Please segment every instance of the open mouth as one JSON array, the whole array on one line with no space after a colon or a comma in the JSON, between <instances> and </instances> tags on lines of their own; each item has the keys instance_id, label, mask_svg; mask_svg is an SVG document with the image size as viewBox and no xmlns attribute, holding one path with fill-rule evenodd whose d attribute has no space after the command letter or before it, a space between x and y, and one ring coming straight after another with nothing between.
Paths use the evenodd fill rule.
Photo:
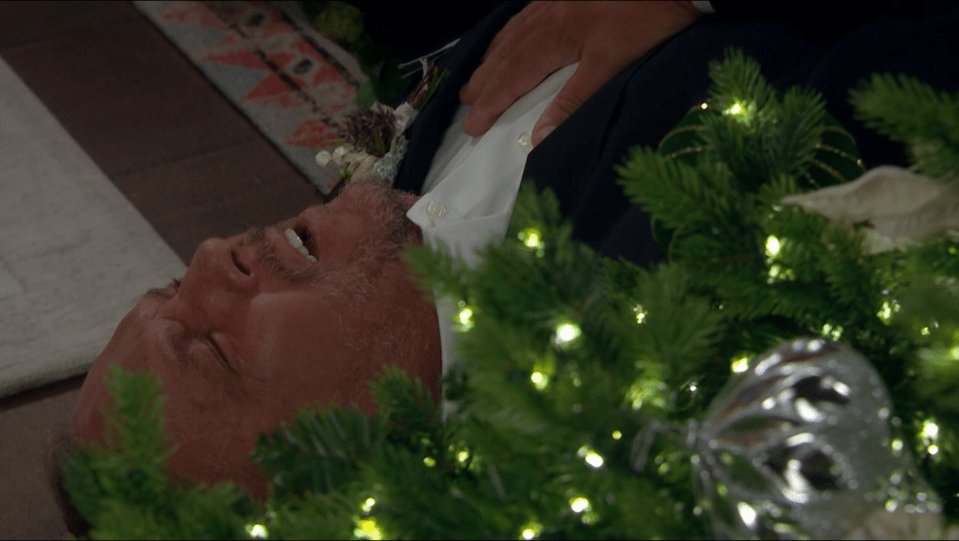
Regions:
<instances>
[{"instance_id":1,"label":"open mouth","mask_svg":"<svg viewBox=\"0 0 959 541\"><path fill-rule=\"evenodd\" d=\"M311 236L308 229L304 228L301 230L287 229L284 231L284 235L292 247L309 261L314 263L318 260L314 255L310 253L308 246L310 245Z\"/></svg>"}]
</instances>

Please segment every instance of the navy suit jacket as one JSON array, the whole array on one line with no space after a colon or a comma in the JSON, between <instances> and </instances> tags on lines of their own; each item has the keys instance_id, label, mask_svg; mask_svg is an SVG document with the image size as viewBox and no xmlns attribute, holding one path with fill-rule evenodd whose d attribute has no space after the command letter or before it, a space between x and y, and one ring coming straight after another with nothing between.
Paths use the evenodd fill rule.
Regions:
<instances>
[{"instance_id":1,"label":"navy suit jacket","mask_svg":"<svg viewBox=\"0 0 959 541\"><path fill-rule=\"evenodd\" d=\"M708 61L722 59L726 48L737 47L760 62L765 78L779 90L802 84L822 92L829 111L855 136L867 168L881 163L906 165L903 148L870 131L854 119L847 92L873 72L906 72L952 93L959 88L959 43L954 31L959 21L959 9L950 4L928 13L879 15L838 35L822 36L789 22L751 21L719 16L706 16L649 53L609 81L529 154L524 174L541 188L549 187L557 194L562 212L573 222L575 236L607 257L623 257L645 267L663 258L662 251L653 239L648 215L638 206L629 202L618 185L614 166L622 163L634 146L657 147L663 136L693 107L709 97ZM410 128L410 149L399 171L395 187L418 193L442 138L459 103L458 92L476 68L491 39L524 4L511 2L495 10L462 37L457 46L440 61L451 73Z\"/></svg>"}]
</instances>

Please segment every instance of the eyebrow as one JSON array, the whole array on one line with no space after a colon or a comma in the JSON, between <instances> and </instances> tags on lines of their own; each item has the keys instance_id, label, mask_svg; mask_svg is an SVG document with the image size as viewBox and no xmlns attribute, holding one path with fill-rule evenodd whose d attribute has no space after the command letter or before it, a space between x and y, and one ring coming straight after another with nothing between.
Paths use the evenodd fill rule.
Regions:
<instances>
[{"instance_id":1,"label":"eyebrow","mask_svg":"<svg viewBox=\"0 0 959 541\"><path fill-rule=\"evenodd\" d=\"M174 351L176 361L182 365L201 374L201 376L220 383L228 393L233 394L240 392L235 381L218 378L207 368L201 357L191 350L190 345L195 339L204 342L204 347L210 347L213 351L214 356L226 366L229 371L236 372L234 364L222 349L208 336L199 335L192 330L181 325L167 329L164 334L164 338ZM179 286L180 280L175 278L164 288L151 288L144 294L143 298L159 298L168 300L173 298L175 292L170 290L174 286Z\"/></svg>"},{"instance_id":2,"label":"eyebrow","mask_svg":"<svg viewBox=\"0 0 959 541\"><path fill-rule=\"evenodd\" d=\"M177 359L181 362L191 362L196 365L196 356L189 351L189 343L192 337L183 329L171 328L164 334L167 341L173 348L176 354ZM173 279L166 287L160 288L151 288L143 295L143 299L149 298L172 299L176 293L170 289L179 285L179 279Z\"/></svg>"},{"instance_id":3,"label":"eyebrow","mask_svg":"<svg viewBox=\"0 0 959 541\"><path fill-rule=\"evenodd\" d=\"M165 336L169 343L174 349L178 361L196 367L201 366L196 355L191 352L189 346L192 340L198 338L189 331L181 326L173 326L166 331Z\"/></svg>"}]
</instances>

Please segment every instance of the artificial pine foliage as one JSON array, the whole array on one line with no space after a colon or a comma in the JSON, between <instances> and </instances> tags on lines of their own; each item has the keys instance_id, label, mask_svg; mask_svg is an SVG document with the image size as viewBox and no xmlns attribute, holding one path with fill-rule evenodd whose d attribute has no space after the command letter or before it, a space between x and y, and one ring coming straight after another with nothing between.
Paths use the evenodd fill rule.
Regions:
<instances>
[{"instance_id":1,"label":"artificial pine foliage","mask_svg":"<svg viewBox=\"0 0 959 541\"><path fill-rule=\"evenodd\" d=\"M116 403L107 413L107 449L87 444L71 454L60 455L66 487L79 513L92 525L91 537L102 539L225 538L245 538L245 526L257 514L252 498L232 484L222 484L207 490L172 480L165 469L164 462L172 453L163 430L162 406L164 399L159 395L160 383L152 373L133 375L114 365L107 385Z\"/></svg>"},{"instance_id":2,"label":"artificial pine foliage","mask_svg":"<svg viewBox=\"0 0 959 541\"><path fill-rule=\"evenodd\" d=\"M959 156L959 125L956 121L959 116L959 97L938 91L912 78L902 75L874 74L867 89L857 89L852 92L859 118L865 120L867 125L892 139L909 145L914 163L918 170L932 177L945 177L954 179Z\"/></svg>"},{"instance_id":3,"label":"artificial pine foliage","mask_svg":"<svg viewBox=\"0 0 959 541\"><path fill-rule=\"evenodd\" d=\"M291 424L261 438L252 458L273 480L268 502L256 505L230 484L204 490L169 481L161 467L167 455L156 385L147 378L112 370L117 437L108 450L86 447L63 459L69 492L97 537L442 538L705 538L713 535L702 508L731 506L697 490L692 478L692 451L684 440L689 426L701 420L732 372L742 371L746 360L797 336L821 336L850 345L872 363L891 393L898 432L920 470L943 499L947 521L959 518L958 399L952 394L959 381L959 244L950 236L932 239L891 252L865 256L862 224L841 225L781 201L787 196L851 180L862 173L851 141L828 116L819 97L799 89L777 94L764 80L756 63L733 51L709 69L715 86L708 103L696 106L656 151L638 148L618 171L626 194L649 210L669 259L652 270L602 258L574 239L551 194L521 188L505 243L484 249L482 266L471 270L442 250L412 249L406 256L425 288L458 300L459 350L463 362L446 381L447 415L420 383L387 366L372 387L381 409L371 418L349 408L307 409ZM959 160L959 99L908 79L881 76L853 95L860 114L880 130L913 146L919 171L951 183Z\"/></svg>"}]
</instances>

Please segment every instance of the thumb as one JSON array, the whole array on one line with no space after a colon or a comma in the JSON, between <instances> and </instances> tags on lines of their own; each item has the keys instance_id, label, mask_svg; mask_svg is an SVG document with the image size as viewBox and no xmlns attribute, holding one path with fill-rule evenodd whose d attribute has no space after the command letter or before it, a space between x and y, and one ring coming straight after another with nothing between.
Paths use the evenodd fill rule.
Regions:
<instances>
[{"instance_id":1,"label":"thumb","mask_svg":"<svg viewBox=\"0 0 959 541\"><path fill-rule=\"evenodd\" d=\"M570 77L556 96L544 111L533 127L531 141L534 146L538 144L577 109L610 78L616 73L608 69L597 69L581 62L574 73Z\"/></svg>"},{"instance_id":2,"label":"thumb","mask_svg":"<svg viewBox=\"0 0 959 541\"><path fill-rule=\"evenodd\" d=\"M536 146L552 132L555 128L569 117L579 106L584 101L576 98L571 98L564 94L569 83L560 92L547 107L534 126L532 132L531 143Z\"/></svg>"}]
</instances>

